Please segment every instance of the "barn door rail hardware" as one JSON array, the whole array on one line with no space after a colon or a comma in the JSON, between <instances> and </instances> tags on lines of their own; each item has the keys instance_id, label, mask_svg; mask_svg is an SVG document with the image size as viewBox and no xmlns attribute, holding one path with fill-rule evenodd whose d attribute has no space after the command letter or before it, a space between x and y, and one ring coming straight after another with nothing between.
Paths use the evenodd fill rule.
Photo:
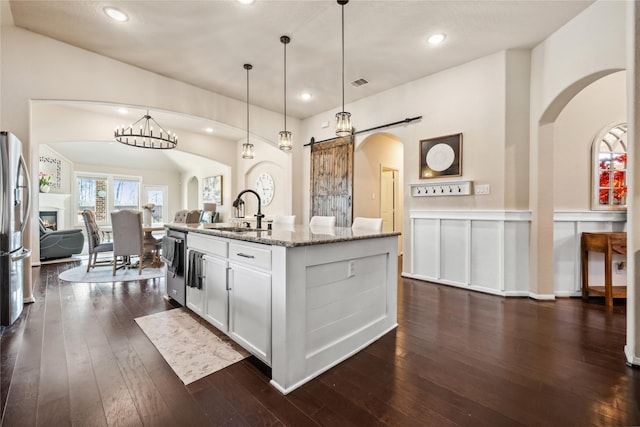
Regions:
<instances>
[{"instance_id":1,"label":"barn door rail hardware","mask_svg":"<svg viewBox=\"0 0 640 427\"><path fill-rule=\"evenodd\" d=\"M393 126L400 124L413 122L413 121L422 119L422 115L410 118L406 118L403 120L398 121L370 128L363 130L353 132L352 135L368 132L375 130ZM312 137L309 143L308 143L303 146L310 146L316 144L333 141L342 137L335 137L319 141L315 141L315 138Z\"/></svg>"}]
</instances>

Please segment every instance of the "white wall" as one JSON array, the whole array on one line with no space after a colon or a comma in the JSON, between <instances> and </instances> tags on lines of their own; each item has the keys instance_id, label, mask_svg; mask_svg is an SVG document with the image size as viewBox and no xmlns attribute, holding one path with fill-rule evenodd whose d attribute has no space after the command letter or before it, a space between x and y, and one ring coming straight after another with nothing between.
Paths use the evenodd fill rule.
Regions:
<instances>
[{"instance_id":1,"label":"white wall","mask_svg":"<svg viewBox=\"0 0 640 427\"><path fill-rule=\"evenodd\" d=\"M554 179L553 175L554 155L554 121L571 98L592 82L614 71L625 69L626 63L625 51L626 41L625 2L598 1L533 49L531 60L531 71L530 154L529 207L532 213L531 238L530 282L533 292L541 294L553 294L553 219Z\"/></svg>"},{"instance_id":2,"label":"white wall","mask_svg":"<svg viewBox=\"0 0 640 427\"><path fill-rule=\"evenodd\" d=\"M31 134L34 128L30 118L32 100L57 100L92 101L150 107L206 118L240 129L246 128L246 107L245 103L152 73L70 45L11 26L3 18L0 37L0 128L10 130L22 140L28 164L34 164L31 158L38 153L32 149ZM252 121L252 133L274 145L283 120L282 115L254 106L251 113L257 118ZM38 246L36 222L32 221L25 235L26 240L31 242L31 249L37 252ZM300 120L288 117L287 125L294 135L299 135ZM27 283L31 283L30 262L25 262L25 278ZM25 289L25 299L31 299L31 289ZM293 181L283 183L291 190L294 186ZM301 139L294 139L295 151L298 144L302 144ZM32 210L37 213L37 199ZM238 78L243 79L245 74L239 73ZM290 162L286 167L290 169L294 167ZM42 68L46 63L46 73ZM257 161L262 154L257 153ZM32 178L38 175L32 172Z\"/></svg>"},{"instance_id":3,"label":"white wall","mask_svg":"<svg viewBox=\"0 0 640 427\"><path fill-rule=\"evenodd\" d=\"M249 140L254 144L256 155L254 159L241 159L242 145L246 140L236 142L236 152L239 159L236 170L237 188L231 196L231 203L241 191L247 189L256 190L257 177L263 172L267 172L273 177L275 190L272 202L262 209L262 213L268 217L272 217L276 215L289 215L296 214L298 223L300 216L293 209L293 198L301 198L300 194L294 194L291 189L291 182L300 182L298 175L294 175L291 168L286 166L292 163L293 153L285 152L251 135ZM257 212L257 200L254 195L246 194L242 197L245 202L245 217L252 218ZM297 146L293 151L303 151Z\"/></svg>"},{"instance_id":4,"label":"white wall","mask_svg":"<svg viewBox=\"0 0 640 427\"><path fill-rule=\"evenodd\" d=\"M512 61L510 52L500 52L409 83L345 106L346 110L351 112L356 130L372 127L410 117L423 116L422 120L384 130L403 142L404 146L404 230L411 230L407 213L411 210L500 210L505 209L505 181L512 178L505 166L506 101L507 71L513 77L519 70L509 68L512 63L528 62L528 53L520 53ZM491 185L491 194L478 196L411 198L407 184L419 182L419 143L422 139L463 132L462 176L443 180L463 179ZM333 128L321 129L322 121L333 122L334 111L329 111L303 121L305 140L313 136L317 140L333 137ZM304 197L304 212L308 217L309 207L309 148L305 148ZM405 254L403 271L408 271L408 261L411 257L411 238L405 234L403 250ZM525 115L518 125L526 130L528 109L515 110L514 115ZM528 68L519 67L521 75L519 84L528 79ZM356 135L356 145L366 138L367 134ZM527 144L526 136L524 141L509 141L513 144Z\"/></svg>"},{"instance_id":5,"label":"white wall","mask_svg":"<svg viewBox=\"0 0 640 427\"><path fill-rule=\"evenodd\" d=\"M587 211L591 210L592 170L592 145L595 137L608 125L615 122L626 122L626 72L623 71L606 76L585 88L569 102L559 115L555 123L555 131L553 148L554 168L554 211Z\"/></svg>"}]
</instances>

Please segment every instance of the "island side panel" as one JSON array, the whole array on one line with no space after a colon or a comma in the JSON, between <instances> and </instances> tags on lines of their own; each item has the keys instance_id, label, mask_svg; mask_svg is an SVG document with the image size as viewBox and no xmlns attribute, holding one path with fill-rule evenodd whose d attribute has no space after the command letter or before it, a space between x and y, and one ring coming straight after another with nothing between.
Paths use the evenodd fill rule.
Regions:
<instances>
[{"instance_id":1,"label":"island side panel","mask_svg":"<svg viewBox=\"0 0 640 427\"><path fill-rule=\"evenodd\" d=\"M397 326L397 236L367 239L346 242L289 248L273 247L273 258L272 321L272 384L284 393L288 393L336 364L354 354Z\"/></svg>"}]
</instances>

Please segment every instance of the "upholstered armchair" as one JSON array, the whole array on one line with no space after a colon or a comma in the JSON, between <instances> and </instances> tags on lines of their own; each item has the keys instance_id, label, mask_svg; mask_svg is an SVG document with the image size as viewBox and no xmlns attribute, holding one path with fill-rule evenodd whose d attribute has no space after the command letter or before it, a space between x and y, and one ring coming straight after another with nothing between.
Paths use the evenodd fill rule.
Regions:
<instances>
[{"instance_id":1,"label":"upholstered armchair","mask_svg":"<svg viewBox=\"0 0 640 427\"><path fill-rule=\"evenodd\" d=\"M102 234L97 224L95 214L92 210L85 209L82 213L87 235L89 259L88 261L87 272L89 272L91 268L100 265L111 265L111 260L107 261L98 261L96 256L100 253L111 252L113 251L113 242L102 242Z\"/></svg>"},{"instance_id":2,"label":"upholstered armchair","mask_svg":"<svg viewBox=\"0 0 640 427\"><path fill-rule=\"evenodd\" d=\"M81 229L56 230L54 231L46 228L41 218L39 225L40 231L40 259L65 258L78 253L82 252L84 241L84 236Z\"/></svg>"}]
</instances>

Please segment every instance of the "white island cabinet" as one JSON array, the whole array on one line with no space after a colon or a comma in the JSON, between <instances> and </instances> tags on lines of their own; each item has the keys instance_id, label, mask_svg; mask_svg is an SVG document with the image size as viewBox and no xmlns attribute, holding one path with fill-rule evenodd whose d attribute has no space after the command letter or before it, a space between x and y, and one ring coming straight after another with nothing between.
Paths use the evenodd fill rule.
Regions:
<instances>
[{"instance_id":1,"label":"white island cabinet","mask_svg":"<svg viewBox=\"0 0 640 427\"><path fill-rule=\"evenodd\" d=\"M271 384L283 393L288 393L367 346L397 326L397 233L356 234L349 228L315 230L299 226L287 230L232 231L223 224L166 224L170 228L188 232L187 243L189 251L195 250L203 253L203 286L201 290L187 287L187 306L272 368Z\"/></svg>"}]
</instances>

